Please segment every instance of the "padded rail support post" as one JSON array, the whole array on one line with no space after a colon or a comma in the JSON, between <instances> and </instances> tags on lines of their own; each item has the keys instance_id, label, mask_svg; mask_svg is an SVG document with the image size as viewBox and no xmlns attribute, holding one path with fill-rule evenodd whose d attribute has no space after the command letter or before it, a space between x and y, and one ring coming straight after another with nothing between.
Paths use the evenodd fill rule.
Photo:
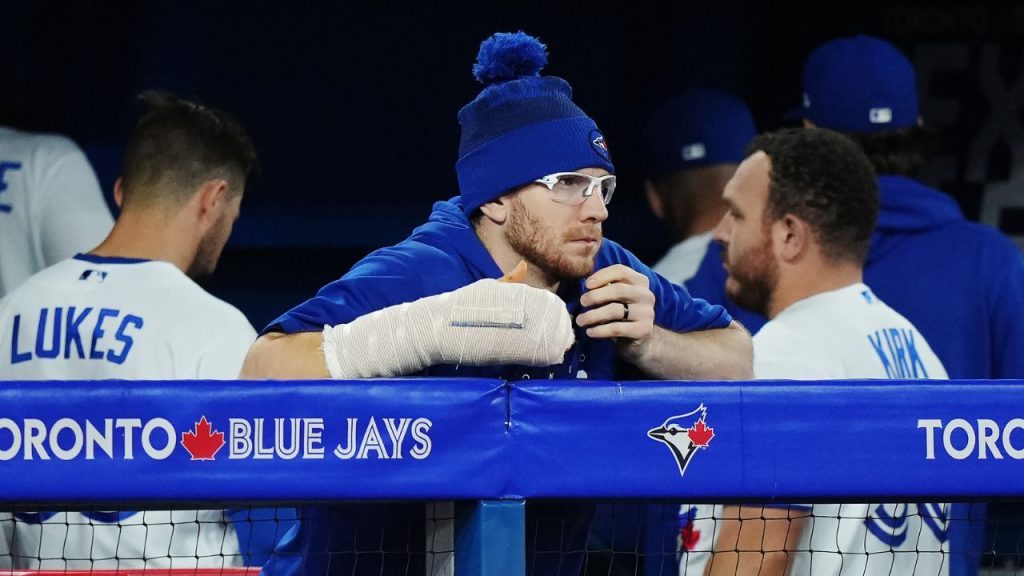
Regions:
<instances>
[{"instance_id":1,"label":"padded rail support post","mask_svg":"<svg viewBox=\"0 0 1024 576\"><path fill-rule=\"evenodd\" d=\"M461 502L456 504L455 573L459 576L525 576L525 500L483 500L473 502Z\"/></svg>"}]
</instances>

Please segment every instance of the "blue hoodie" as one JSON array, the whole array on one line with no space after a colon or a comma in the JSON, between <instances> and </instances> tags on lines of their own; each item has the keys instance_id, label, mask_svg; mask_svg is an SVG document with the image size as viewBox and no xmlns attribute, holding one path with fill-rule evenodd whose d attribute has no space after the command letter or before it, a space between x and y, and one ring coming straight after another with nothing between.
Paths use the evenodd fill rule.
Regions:
<instances>
[{"instance_id":1,"label":"blue hoodie","mask_svg":"<svg viewBox=\"0 0 1024 576\"><path fill-rule=\"evenodd\" d=\"M279 317L264 330L289 332L318 331L326 324L346 323L375 310L456 289L481 279L501 277L502 273L473 230L457 199L435 203L428 222L414 230L410 237L397 245L377 250L353 266L343 277L323 287L316 296ZM262 573L272 575L326 574L330 565L330 574L390 574L388 554L362 554L357 564L352 546L379 546L374 537L405 544L405 538L423 540L409 526L424 526L422 503L388 508L387 517L374 505L348 504L330 507L308 506L300 508L301 523L291 529L278 545ZM605 238L595 259L595 270L622 263L648 276L656 301L655 324L680 332L727 327L732 320L722 307L691 298L683 288L662 278L619 245ZM584 330L576 329L576 341L561 365L543 368L516 366L475 367L433 366L418 375L457 377L495 377L511 380L539 377L613 379L618 358L613 340L588 338ZM586 525L594 507L586 504L551 509L533 505L528 513L554 517L564 532L557 537L582 550L586 541ZM583 280L561 283L559 293L573 317L583 311L578 299L584 290ZM554 555L562 573L578 573L582 555L576 551L572 561ZM399 563L406 561L403 555L389 555ZM533 559L534 565L548 559ZM559 540L553 546L567 545Z\"/></svg>"},{"instance_id":2,"label":"blue hoodie","mask_svg":"<svg viewBox=\"0 0 1024 576\"><path fill-rule=\"evenodd\" d=\"M341 278L323 287L315 297L289 311L270 324L265 330L286 332L319 331L325 325L347 323L369 312L459 288L481 279L502 277L502 273L475 233L457 199L435 203L428 222L414 230L410 237L397 245L377 250L356 264ZM727 327L732 320L724 308L691 298L683 288L662 278L615 242L604 239L595 260L595 270L615 264L624 264L648 276L656 298L655 323L664 328L680 332ZM613 341L606 339L590 339L582 329L576 329L576 342L562 365L542 368L515 366L478 367L458 366L434 366L416 375L434 376L495 377L513 380L536 377L610 379L615 377L617 354ZM558 292L573 317L584 311L578 300L585 287L582 280L562 283Z\"/></svg>"},{"instance_id":3,"label":"blue hoodie","mask_svg":"<svg viewBox=\"0 0 1024 576\"><path fill-rule=\"evenodd\" d=\"M1024 257L1016 246L996 230L965 219L955 201L945 194L903 176L880 176L879 181L881 210L871 242L863 279L883 301L910 320L926 338L952 379L1024 379ZM693 296L724 305L730 314L754 333L766 322L763 317L738 308L724 293L726 274L721 264L721 246L711 245L694 278L685 284Z\"/></svg>"}]
</instances>

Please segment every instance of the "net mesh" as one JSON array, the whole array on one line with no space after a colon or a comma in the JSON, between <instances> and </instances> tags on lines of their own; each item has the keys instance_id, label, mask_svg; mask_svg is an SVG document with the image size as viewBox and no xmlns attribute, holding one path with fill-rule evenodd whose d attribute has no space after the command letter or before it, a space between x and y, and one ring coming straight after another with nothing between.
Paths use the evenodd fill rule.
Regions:
<instances>
[{"instance_id":1,"label":"net mesh","mask_svg":"<svg viewBox=\"0 0 1024 576\"><path fill-rule=\"evenodd\" d=\"M964 574L963 566L980 567L980 574L990 576L1024 575L1024 503L999 502L984 508L968 507L958 516L951 505L922 502L895 504L850 503L783 506L687 504L656 502L531 501L526 508L527 575L631 576L726 574ZM301 518L324 536L301 549L278 549L278 559L302 561L302 574L449 575L455 574L455 508L452 502L426 503L366 503L303 507L151 510L125 510L88 508L51 512L9 507L0 520L5 547L0 574L194 575L199 576L257 574ZM949 546L959 532L962 545Z\"/></svg>"},{"instance_id":2,"label":"net mesh","mask_svg":"<svg viewBox=\"0 0 1024 576\"><path fill-rule=\"evenodd\" d=\"M468 379L453 381L386 380L367 383L130 383L102 382L0 383L0 571L249 573L329 575L453 574L618 575L700 574L707 571L767 573L772 564L799 574L918 575L1024 574L1021 499L1024 422L1011 398L1021 393L1021 383L708 383L531 381L510 386L498 381ZM947 506L943 500L1006 498L987 508ZM477 538L515 553L487 555L466 545ZM481 566L515 564L506 572L464 568L467 557ZM717 504L743 500L751 511ZM115 448L89 453L89 441Z\"/></svg>"}]
</instances>

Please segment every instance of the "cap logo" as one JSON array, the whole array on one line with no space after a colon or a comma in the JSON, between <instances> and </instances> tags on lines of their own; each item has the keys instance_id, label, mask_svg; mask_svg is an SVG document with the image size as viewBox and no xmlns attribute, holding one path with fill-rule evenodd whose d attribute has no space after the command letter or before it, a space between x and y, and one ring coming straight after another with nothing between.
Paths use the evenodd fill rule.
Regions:
<instances>
[{"instance_id":1,"label":"cap logo","mask_svg":"<svg viewBox=\"0 0 1024 576\"><path fill-rule=\"evenodd\" d=\"M701 159L706 156L706 149L703 143L697 143L693 144L682 146L681 152L682 160L687 161Z\"/></svg>"},{"instance_id":2,"label":"cap logo","mask_svg":"<svg viewBox=\"0 0 1024 576\"><path fill-rule=\"evenodd\" d=\"M892 108L882 107L884 108L871 108L869 111L869 121L873 124L887 124L892 122L893 117Z\"/></svg>"},{"instance_id":3,"label":"cap logo","mask_svg":"<svg viewBox=\"0 0 1024 576\"><path fill-rule=\"evenodd\" d=\"M804 92L802 96L802 103L804 108L810 108L811 104L811 100L809 94L805 92Z\"/></svg>"},{"instance_id":4,"label":"cap logo","mask_svg":"<svg viewBox=\"0 0 1024 576\"><path fill-rule=\"evenodd\" d=\"M608 147L604 137L598 130L593 130L590 135L591 142L595 150L600 156L606 160L610 160Z\"/></svg>"}]
</instances>

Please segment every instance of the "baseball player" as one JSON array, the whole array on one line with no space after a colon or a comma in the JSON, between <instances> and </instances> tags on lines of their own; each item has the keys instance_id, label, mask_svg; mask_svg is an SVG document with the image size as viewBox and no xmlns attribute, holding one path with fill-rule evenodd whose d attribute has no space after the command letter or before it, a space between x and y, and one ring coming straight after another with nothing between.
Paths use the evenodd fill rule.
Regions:
<instances>
[{"instance_id":1,"label":"baseball player","mask_svg":"<svg viewBox=\"0 0 1024 576\"><path fill-rule=\"evenodd\" d=\"M661 278L619 245L602 237L602 226L617 181L604 138L592 119L571 101L571 87L562 79L538 74L546 61L546 48L536 39L521 33L495 35L482 43L474 73L486 87L458 113L462 131L458 162L459 197L435 204L430 219L402 243L373 252L342 277L270 324L250 352L242 374L250 377L279 378L331 377L344 379L407 375L502 377L511 381L532 378L613 378L618 362L631 362L652 377L682 379L750 377L750 338L722 309L691 298L682 288ZM521 283L496 281L522 261L528 264ZM313 548L297 537L297 550L308 553ZM302 529L313 538L319 533L307 524Z\"/></svg>"},{"instance_id":2,"label":"baseball player","mask_svg":"<svg viewBox=\"0 0 1024 576\"><path fill-rule=\"evenodd\" d=\"M23 381L46 379L235 379L256 332L239 310L205 292L195 281L212 273L237 217L247 178L256 163L254 147L240 126L219 112L166 94L148 93L142 96L150 109L133 130L126 149L123 174L115 186L115 197L123 210L108 238L90 251L73 256L36 274L0 301L0 379ZM16 568L47 569L106 569L218 567L242 563L237 540L222 511L179 511L18 513L14 522L3 522L12 559Z\"/></svg>"},{"instance_id":3,"label":"baseball player","mask_svg":"<svg viewBox=\"0 0 1024 576\"><path fill-rule=\"evenodd\" d=\"M75 143L64 136L24 132L0 126L0 298L37 271L99 244L111 229L113 222L96 177L85 156Z\"/></svg>"},{"instance_id":4,"label":"baseball player","mask_svg":"<svg viewBox=\"0 0 1024 576\"><path fill-rule=\"evenodd\" d=\"M800 111L806 125L833 129L852 137L864 149L878 176L880 213L865 264L864 277L875 292L917 326L928 339L951 376L956 379L1024 378L1024 356L1016 351L1024 349L1024 261L1018 248L996 230L966 220L953 198L914 179L927 160L935 138L924 127L919 113L915 75L912 65L898 49L887 42L867 35L835 39L815 49L805 62L803 74L804 101ZM720 249L712 245L694 278L685 284L694 295L726 306L731 313L741 308L727 298ZM765 321L764 316L741 312L733 315L755 333Z\"/></svg>"},{"instance_id":5,"label":"baseball player","mask_svg":"<svg viewBox=\"0 0 1024 576\"><path fill-rule=\"evenodd\" d=\"M751 145L749 154L723 192L728 211L713 233L725 253L726 289L732 300L770 319L754 338L755 376L760 379L828 380L833 379L947 379L947 373L922 334L908 320L888 306L863 282L863 265L878 210L878 194L873 169L858 145L843 136L821 128L789 130L758 136ZM690 533L699 535L681 561L680 574L700 574L723 575L905 575L934 576L948 574L947 503L873 503L869 504L817 504L813 506L716 506L714 513L699 510Z\"/></svg>"},{"instance_id":6,"label":"baseball player","mask_svg":"<svg viewBox=\"0 0 1024 576\"><path fill-rule=\"evenodd\" d=\"M693 89L671 97L658 106L650 117L645 131L647 177L644 182L646 196L653 213L664 222L675 245L652 267L657 273L674 282L682 284L694 275L707 250L713 229L724 214L725 209L721 202L722 191L743 158L745 147L756 134L753 118L745 103L734 95L716 90Z\"/></svg>"},{"instance_id":7,"label":"baseball player","mask_svg":"<svg viewBox=\"0 0 1024 576\"><path fill-rule=\"evenodd\" d=\"M1019 249L995 229L965 219L955 199L915 179L926 163L937 140L919 115L917 87L913 65L894 45L869 35L834 39L816 48L805 61L803 73L803 100L800 111L806 125L835 129L853 138L865 151L878 174L880 213L865 265L864 277L875 293L905 316L926 336L951 377L957 379L1015 379L1024 377L1024 356L1016 352L1024 348L1024 260ZM984 504L955 504L952 514L957 519L951 538L955 574L976 574L983 534ZM756 333L765 317L742 310L726 297L719 247L712 245L694 277L685 284L694 295L725 306L745 327Z\"/></svg>"}]
</instances>

